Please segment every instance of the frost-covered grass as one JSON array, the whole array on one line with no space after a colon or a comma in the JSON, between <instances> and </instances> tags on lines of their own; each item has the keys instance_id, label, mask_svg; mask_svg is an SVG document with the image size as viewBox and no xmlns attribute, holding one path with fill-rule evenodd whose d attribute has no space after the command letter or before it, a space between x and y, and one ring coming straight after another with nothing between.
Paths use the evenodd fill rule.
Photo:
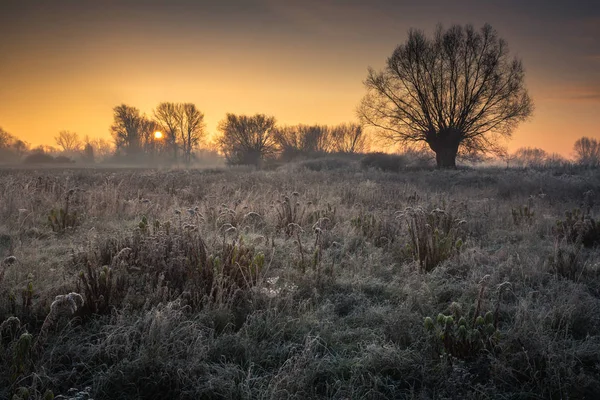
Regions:
<instances>
[{"instance_id":1,"label":"frost-covered grass","mask_svg":"<svg viewBox=\"0 0 600 400\"><path fill-rule=\"evenodd\" d=\"M600 238L600 175L597 170L416 170L394 173L362 170L356 161L310 167L290 164L273 171L228 170L0 170L0 369L0 399L28 393L31 399L67 393L72 388L88 391L93 399L168 398L213 399L544 398L595 398L600 391ZM68 301L72 292L81 294L85 304Z\"/></svg>"}]
</instances>

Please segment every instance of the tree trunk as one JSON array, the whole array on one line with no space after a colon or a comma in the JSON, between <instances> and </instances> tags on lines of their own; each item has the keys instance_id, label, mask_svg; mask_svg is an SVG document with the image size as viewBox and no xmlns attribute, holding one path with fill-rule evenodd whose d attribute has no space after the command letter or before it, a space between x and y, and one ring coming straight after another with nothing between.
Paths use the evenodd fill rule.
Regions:
<instances>
[{"instance_id":1,"label":"tree trunk","mask_svg":"<svg viewBox=\"0 0 600 400\"><path fill-rule=\"evenodd\" d=\"M451 147L443 147L438 149L436 153L436 162L438 168L456 168L456 164L457 148Z\"/></svg>"},{"instance_id":2,"label":"tree trunk","mask_svg":"<svg viewBox=\"0 0 600 400\"><path fill-rule=\"evenodd\" d=\"M438 168L456 168L456 158L462 137L462 135L460 131L453 129L447 129L436 133L436 132L428 133L427 142L432 150L436 153L436 162Z\"/></svg>"}]
</instances>

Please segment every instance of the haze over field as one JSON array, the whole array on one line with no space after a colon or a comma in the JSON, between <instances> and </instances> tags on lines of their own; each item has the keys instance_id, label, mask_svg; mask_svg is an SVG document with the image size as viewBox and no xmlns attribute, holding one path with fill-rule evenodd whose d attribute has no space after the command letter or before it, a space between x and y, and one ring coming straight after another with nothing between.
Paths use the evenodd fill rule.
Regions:
<instances>
[{"instance_id":1,"label":"haze over field","mask_svg":"<svg viewBox=\"0 0 600 400\"><path fill-rule=\"evenodd\" d=\"M532 120L517 127L508 150L530 145L569 157L574 141L581 136L600 137L600 3L592 1L531 1L526 4L516 1L462 1L458 5L438 0L418 5L408 1L287 1L261 0L224 2L192 1L77 2L60 0L49 3L5 1L0 6L0 126L34 145L51 144L58 131L65 129L87 136L108 138L113 106L123 103L134 105L149 114L159 101L194 102L205 114L208 131L214 134L218 122L229 112L239 114L268 113L284 124L334 124L356 119L356 107L364 94L368 66L380 69L395 47L406 40L409 27L432 32L436 24L472 23L477 27L488 21L508 43L512 54L524 60L527 86L536 106Z\"/></svg>"}]
</instances>

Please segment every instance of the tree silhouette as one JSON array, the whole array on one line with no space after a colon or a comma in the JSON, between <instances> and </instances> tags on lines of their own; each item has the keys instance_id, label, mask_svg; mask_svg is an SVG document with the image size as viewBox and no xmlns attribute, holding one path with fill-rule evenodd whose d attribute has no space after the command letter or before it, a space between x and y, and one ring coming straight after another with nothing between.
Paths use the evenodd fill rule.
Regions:
<instances>
[{"instance_id":1,"label":"tree silhouette","mask_svg":"<svg viewBox=\"0 0 600 400\"><path fill-rule=\"evenodd\" d=\"M230 164L241 164L260 165L267 158L271 156L276 152L277 148L274 134L274 130L276 121L274 117L261 114L250 116L243 115L239 116L234 114L228 113L225 119L220 122L218 128L222 135L218 139L218 146Z\"/></svg>"},{"instance_id":2,"label":"tree silhouette","mask_svg":"<svg viewBox=\"0 0 600 400\"><path fill-rule=\"evenodd\" d=\"M107 158L113 154L113 149L109 141L105 139L101 138L91 139L88 138L85 143L88 144L93 148L94 160L95 161L103 160Z\"/></svg>"},{"instance_id":3,"label":"tree silhouette","mask_svg":"<svg viewBox=\"0 0 600 400\"><path fill-rule=\"evenodd\" d=\"M191 103L177 104L179 124L179 132L183 151L186 163L191 162L191 155L193 150L198 147L205 134L204 114L198 110L194 104Z\"/></svg>"},{"instance_id":4,"label":"tree silhouette","mask_svg":"<svg viewBox=\"0 0 600 400\"><path fill-rule=\"evenodd\" d=\"M329 152L333 149L333 144L331 140L331 129L324 125L301 125L279 127L274 130L273 137L281 154L282 159L286 160L290 160L300 156L306 157Z\"/></svg>"},{"instance_id":5,"label":"tree silhouette","mask_svg":"<svg viewBox=\"0 0 600 400\"><path fill-rule=\"evenodd\" d=\"M29 151L30 145L29 143L24 141L20 139L16 139L12 145L13 150L19 158L23 156Z\"/></svg>"},{"instance_id":6,"label":"tree silhouette","mask_svg":"<svg viewBox=\"0 0 600 400\"><path fill-rule=\"evenodd\" d=\"M594 166L600 165L600 142L594 138L582 137L575 142L574 147L575 154L577 162L583 165Z\"/></svg>"},{"instance_id":7,"label":"tree silhouette","mask_svg":"<svg viewBox=\"0 0 600 400\"><path fill-rule=\"evenodd\" d=\"M537 148L527 147L523 147L516 150L512 158L516 165L523 167L524 166L531 166L529 167L541 166L547 161L548 155L543 149Z\"/></svg>"},{"instance_id":8,"label":"tree silhouette","mask_svg":"<svg viewBox=\"0 0 600 400\"><path fill-rule=\"evenodd\" d=\"M110 129L117 150L122 150L129 156L140 154L142 150L142 130L144 119L137 108L123 104L113 108L113 114L114 122Z\"/></svg>"},{"instance_id":9,"label":"tree silhouette","mask_svg":"<svg viewBox=\"0 0 600 400\"><path fill-rule=\"evenodd\" d=\"M16 138L8 132L2 128L0 126L0 149L6 149L10 147L14 142Z\"/></svg>"},{"instance_id":10,"label":"tree silhouette","mask_svg":"<svg viewBox=\"0 0 600 400\"><path fill-rule=\"evenodd\" d=\"M59 132L58 136L54 138L57 146L64 152L68 153L72 153L80 150L82 144L77 133L65 130Z\"/></svg>"},{"instance_id":11,"label":"tree silhouette","mask_svg":"<svg viewBox=\"0 0 600 400\"><path fill-rule=\"evenodd\" d=\"M455 25L444 31L440 25L431 39L421 31L411 29L407 42L398 46L388 59L384 71L377 72L370 68L365 84L367 92L357 111L363 123L379 128L382 136L406 145L428 145L435 154L438 167L455 167L457 154L489 152L498 149L498 135L509 136L518 123L528 118L532 114L533 105L524 84L524 70L520 60L509 58L507 44L488 23L478 32L470 25L465 26Z\"/></svg>"},{"instance_id":12,"label":"tree silhouette","mask_svg":"<svg viewBox=\"0 0 600 400\"><path fill-rule=\"evenodd\" d=\"M165 145L172 153L174 159L177 159L177 154L178 146L177 142L178 138L179 118L179 113L177 109L177 105L175 103L167 102L163 102L158 105L154 111L154 118L159 125L164 136Z\"/></svg>"},{"instance_id":13,"label":"tree silhouette","mask_svg":"<svg viewBox=\"0 0 600 400\"><path fill-rule=\"evenodd\" d=\"M159 124L155 121L144 116L142 116L139 123L140 141L143 153L154 155L157 151L157 144L154 135L156 131L160 128Z\"/></svg>"},{"instance_id":14,"label":"tree silhouette","mask_svg":"<svg viewBox=\"0 0 600 400\"><path fill-rule=\"evenodd\" d=\"M341 124L333 127L331 133L331 140L335 151L343 153L360 153L366 151L368 146L367 141L367 137L365 131L361 125L353 123Z\"/></svg>"}]
</instances>

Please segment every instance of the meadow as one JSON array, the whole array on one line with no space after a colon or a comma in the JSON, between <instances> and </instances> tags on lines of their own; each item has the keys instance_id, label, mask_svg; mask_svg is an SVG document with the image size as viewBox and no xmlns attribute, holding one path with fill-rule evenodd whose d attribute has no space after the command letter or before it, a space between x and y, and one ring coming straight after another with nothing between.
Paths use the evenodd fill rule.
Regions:
<instances>
[{"instance_id":1,"label":"meadow","mask_svg":"<svg viewBox=\"0 0 600 400\"><path fill-rule=\"evenodd\" d=\"M490 168L449 170L406 168L396 173L361 168L354 160L318 160L266 170L235 168L196 170L37 168L0 169L0 399L374 399L594 399L600 395L600 203L600 175L597 169L566 167L531 169Z\"/></svg>"}]
</instances>

